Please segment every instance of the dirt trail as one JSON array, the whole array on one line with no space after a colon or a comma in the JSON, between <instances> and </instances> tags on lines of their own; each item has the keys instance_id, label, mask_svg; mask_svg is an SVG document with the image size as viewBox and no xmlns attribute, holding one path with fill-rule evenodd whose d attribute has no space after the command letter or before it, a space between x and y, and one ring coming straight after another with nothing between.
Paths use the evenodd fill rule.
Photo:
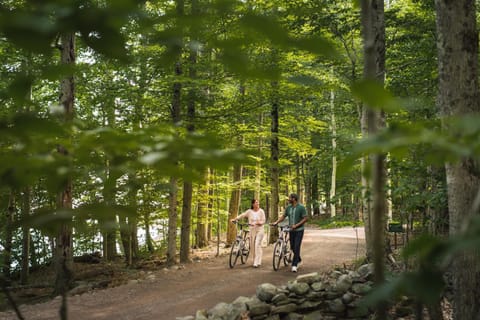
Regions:
<instances>
[{"instance_id":1,"label":"dirt trail","mask_svg":"<svg viewBox=\"0 0 480 320\"><path fill-rule=\"evenodd\" d=\"M151 273L146 280L104 290L94 291L80 295L69 297L68 310L69 320L98 319L125 320L129 319L142 320L163 319L167 320L194 314L198 309L209 309L221 302L231 302L239 296L254 296L257 285L266 282L278 285L285 284L298 275L313 272L326 272L336 265L341 265L362 256L365 250L363 228L348 228L329 230L320 230L308 228L305 233L302 249L303 264L297 274L291 272L289 268L283 267L275 273L272 268L272 245L264 248L261 268L253 268L251 256L245 265L237 265L233 270L228 267L227 255L191 263L180 269L163 269ZM60 302L58 298L45 303L20 306L25 319L39 320L59 319L58 313ZM13 312L1 312L0 319L17 319Z\"/></svg>"}]
</instances>

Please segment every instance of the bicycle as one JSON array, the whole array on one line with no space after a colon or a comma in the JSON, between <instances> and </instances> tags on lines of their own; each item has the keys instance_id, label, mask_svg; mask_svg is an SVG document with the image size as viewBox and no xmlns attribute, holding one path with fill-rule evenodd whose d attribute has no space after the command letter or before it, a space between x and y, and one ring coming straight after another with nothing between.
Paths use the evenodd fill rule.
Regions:
<instances>
[{"instance_id":1,"label":"bicycle","mask_svg":"<svg viewBox=\"0 0 480 320\"><path fill-rule=\"evenodd\" d=\"M235 240L231 248L229 259L229 264L230 268L234 268L236 264L239 257L240 257L241 263L245 264L248 258L250 251L250 239L249 230L244 228L248 226L248 223L232 222L237 225L237 235Z\"/></svg>"},{"instance_id":2,"label":"bicycle","mask_svg":"<svg viewBox=\"0 0 480 320\"><path fill-rule=\"evenodd\" d=\"M273 268L276 272L280 266L280 262L283 260L285 266L288 266L292 261L293 257L293 253L290 247L290 240L289 240L291 228L288 226L279 226L280 232L279 236L277 240L274 245L273 254Z\"/></svg>"}]
</instances>

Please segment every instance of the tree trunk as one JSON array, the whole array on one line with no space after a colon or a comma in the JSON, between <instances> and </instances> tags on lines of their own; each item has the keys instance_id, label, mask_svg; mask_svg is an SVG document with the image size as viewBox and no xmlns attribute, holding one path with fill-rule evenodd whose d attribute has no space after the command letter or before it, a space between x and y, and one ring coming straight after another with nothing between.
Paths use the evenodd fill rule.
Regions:
<instances>
[{"instance_id":1,"label":"tree trunk","mask_svg":"<svg viewBox=\"0 0 480 320\"><path fill-rule=\"evenodd\" d=\"M180 257L180 262L185 263L189 261L190 249L191 224L192 210L192 196L193 188L192 181L185 180L183 188L183 201L181 221ZM189 77L191 81L191 86L188 93L187 109L186 118L187 132L192 134L195 130L195 125L196 93L195 82L197 75L196 67L197 61L197 51L193 45L190 49L189 62ZM191 6L192 16L196 16L198 13L198 4L196 0L191 0ZM196 29L191 30L193 40L196 41ZM186 162L184 166L188 166L188 162Z\"/></svg>"},{"instance_id":2,"label":"tree trunk","mask_svg":"<svg viewBox=\"0 0 480 320\"><path fill-rule=\"evenodd\" d=\"M105 158L105 172L103 188L103 199L105 206L110 208L102 218L104 223L102 227L103 233L103 256L106 261L112 261L117 254L116 249L116 241L117 223L116 214L114 207L116 200L116 188L117 180L120 176L112 166L109 160ZM111 99L111 106L106 107L106 117L104 125L110 128L115 128L115 112L114 101Z\"/></svg>"},{"instance_id":3,"label":"tree trunk","mask_svg":"<svg viewBox=\"0 0 480 320\"><path fill-rule=\"evenodd\" d=\"M178 215L177 208L178 186L178 179L172 176L170 179L169 202L168 240L167 249L167 265L171 265L176 263L176 252L177 230L177 225ZM181 93L182 85L180 80L176 80L173 85L173 94L171 112L172 120L174 125L178 125L181 119ZM181 57L181 47L178 51L178 60L175 65L175 74L177 78L180 78L182 74ZM176 0L176 10L178 17L182 17L184 13L184 0Z\"/></svg>"},{"instance_id":4,"label":"tree trunk","mask_svg":"<svg viewBox=\"0 0 480 320\"><path fill-rule=\"evenodd\" d=\"M8 278L11 273L12 246L13 242L12 240L13 234L13 228L15 209L15 195L13 191L10 192L8 207L6 213L5 236L5 240L3 254L3 266L2 271L3 275Z\"/></svg>"},{"instance_id":5,"label":"tree trunk","mask_svg":"<svg viewBox=\"0 0 480 320\"><path fill-rule=\"evenodd\" d=\"M363 29L364 45L364 79L371 81L377 81L383 84L384 79L385 57L385 45L384 4L383 0L362 0L361 12ZM385 186L385 168L384 164L385 158L382 154L373 154L371 162L372 167L371 186L373 211L371 215L372 237L373 244L370 247L373 248L374 280L376 286L381 285L384 281L385 242L386 206L386 198L384 190ZM366 106L367 110L367 116L368 134L373 135L377 133L382 121L381 113ZM377 306L377 319L386 319L386 304L382 303Z\"/></svg>"},{"instance_id":6,"label":"tree trunk","mask_svg":"<svg viewBox=\"0 0 480 320\"><path fill-rule=\"evenodd\" d=\"M279 106L278 95L279 85L277 81L272 82L271 119L271 145L270 149L271 153L271 167L270 171L271 179L271 200L270 205L271 209L271 213L270 217L271 221L275 221L278 219L279 211ZM274 243L278 237L278 230L274 227L270 235L269 243Z\"/></svg>"},{"instance_id":7,"label":"tree trunk","mask_svg":"<svg viewBox=\"0 0 480 320\"><path fill-rule=\"evenodd\" d=\"M66 223L62 222L59 228L56 240L55 261L55 270L56 274L54 294L58 295L62 295L62 305L60 311L60 315L61 319L67 319L67 311L66 294L72 285L73 278L72 263L73 265L72 231L70 223ZM65 120L68 124L73 118L75 88L74 77L72 75L62 79L59 100L64 109L65 116ZM61 35L60 39L61 63L65 65L75 65L75 33L66 33ZM65 182L63 191L58 194L56 207L59 211L72 209L72 181L70 175ZM68 152L64 146L58 146L58 152L62 155L66 157L70 156Z\"/></svg>"},{"instance_id":8,"label":"tree trunk","mask_svg":"<svg viewBox=\"0 0 480 320\"><path fill-rule=\"evenodd\" d=\"M136 187L135 178L134 174L129 174L128 180L130 187L127 194L127 198L128 204L132 211L129 215L123 212L119 214L120 236L122 244L125 257L125 261L127 266L132 266L134 258L136 258L136 250L134 247L135 241L132 239L136 238L136 232L134 235L132 231L134 222L137 214L137 194L138 188Z\"/></svg>"},{"instance_id":9,"label":"tree trunk","mask_svg":"<svg viewBox=\"0 0 480 320\"><path fill-rule=\"evenodd\" d=\"M208 244L207 234L208 222L208 215L209 193L209 186L210 172L207 167L205 170L204 180L205 184L199 188L200 199L198 200L197 217L197 244L196 242L198 248L205 248Z\"/></svg>"},{"instance_id":10,"label":"tree trunk","mask_svg":"<svg viewBox=\"0 0 480 320\"><path fill-rule=\"evenodd\" d=\"M117 178L115 174L111 170L109 161L105 161L105 174L103 190L103 196L105 205L110 208L108 211L108 216L102 217L103 223L102 230L103 228L103 256L106 261L112 261L115 257L117 253L116 250L116 224L117 226L116 215L114 209L115 202L116 182Z\"/></svg>"},{"instance_id":11,"label":"tree trunk","mask_svg":"<svg viewBox=\"0 0 480 320\"><path fill-rule=\"evenodd\" d=\"M254 198L259 200L260 204L261 202L261 189L262 167L260 159L259 158L256 162L255 173L255 185ZM262 153L263 143L263 139L262 134L258 131L258 136L257 140L258 142L258 146L257 148L260 155ZM259 131L260 131L263 126L263 111L259 116L259 126L257 127ZM242 89L243 94L246 93Z\"/></svg>"},{"instance_id":12,"label":"tree trunk","mask_svg":"<svg viewBox=\"0 0 480 320\"><path fill-rule=\"evenodd\" d=\"M474 0L458 0L454 1L436 0L437 24L437 44L439 67L439 88L437 100L438 107L444 119L442 123L443 129L447 132L451 131L448 116L464 116L472 114L478 114L480 110L478 99L478 35L476 21L476 6ZM449 221L450 234L454 236L460 233L469 222L473 213L477 216L478 212L472 212L471 206L480 186L480 178L478 162L470 158L465 158L457 162L446 164L446 174L448 195ZM479 319L480 311L480 271L478 261L478 249L473 252L461 252L452 260L453 290L453 319Z\"/></svg>"},{"instance_id":13,"label":"tree trunk","mask_svg":"<svg viewBox=\"0 0 480 320\"><path fill-rule=\"evenodd\" d=\"M22 224L22 250L21 273L21 284L27 284L29 279L30 252L31 238L30 229L28 225ZM22 206L22 218L27 220L30 215L31 205L30 207L31 195L31 188L29 187L24 188Z\"/></svg>"},{"instance_id":14,"label":"tree trunk","mask_svg":"<svg viewBox=\"0 0 480 320\"><path fill-rule=\"evenodd\" d=\"M336 207L335 203L336 187L336 173L337 169L336 148L336 132L335 109L335 94L333 90L331 90L330 93L331 120L332 146L332 168L331 177L330 200L330 205L331 217L336 216Z\"/></svg>"},{"instance_id":15,"label":"tree trunk","mask_svg":"<svg viewBox=\"0 0 480 320\"><path fill-rule=\"evenodd\" d=\"M233 189L232 189L229 203L228 216L228 221L229 221L237 216L239 212L241 192L242 167L240 164L239 164L235 164L233 168ZM232 224L228 222L227 235L227 244L230 245L234 242L236 235L236 231Z\"/></svg>"},{"instance_id":16,"label":"tree trunk","mask_svg":"<svg viewBox=\"0 0 480 320\"><path fill-rule=\"evenodd\" d=\"M151 254L153 254L155 250L154 248L153 241L150 231L151 224L150 220L150 216L148 212L144 214L145 234L145 240L148 252ZM168 260L168 255L167 257L167 262ZM170 227L169 225L169 229L170 231Z\"/></svg>"},{"instance_id":17,"label":"tree trunk","mask_svg":"<svg viewBox=\"0 0 480 320\"><path fill-rule=\"evenodd\" d=\"M213 219L214 215L213 213L216 208L216 212L219 212L219 207L215 208L215 200L214 202L215 196L214 191L216 180L215 176L216 174L214 169L211 169L209 176L209 183L210 187L208 191L208 197L207 220L207 239L208 241L212 240L213 227L214 223ZM218 233L221 234L220 230L217 230ZM218 237L217 240L220 241L220 237ZM217 204L218 206L218 201Z\"/></svg>"}]
</instances>

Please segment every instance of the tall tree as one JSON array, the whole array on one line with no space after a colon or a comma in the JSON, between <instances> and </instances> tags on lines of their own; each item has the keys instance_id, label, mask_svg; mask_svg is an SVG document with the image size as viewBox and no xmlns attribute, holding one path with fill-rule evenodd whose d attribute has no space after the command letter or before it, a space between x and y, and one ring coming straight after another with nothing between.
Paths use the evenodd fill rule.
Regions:
<instances>
[{"instance_id":1,"label":"tall tree","mask_svg":"<svg viewBox=\"0 0 480 320\"><path fill-rule=\"evenodd\" d=\"M242 164L234 164L232 172L232 184L233 184L230 196L228 211L228 221L229 221L237 216L239 212L241 196L241 191L242 169ZM231 245L234 241L236 236L235 229L230 222L227 229L227 244Z\"/></svg>"},{"instance_id":2,"label":"tall tree","mask_svg":"<svg viewBox=\"0 0 480 320\"><path fill-rule=\"evenodd\" d=\"M211 201L209 199L210 195L210 168L205 168L203 183L199 187L199 196L197 208L197 217L196 240L196 247L201 248L208 246L208 219L209 205Z\"/></svg>"},{"instance_id":3,"label":"tall tree","mask_svg":"<svg viewBox=\"0 0 480 320\"><path fill-rule=\"evenodd\" d=\"M167 254L167 264L171 265L176 263L176 248L178 211L177 210L178 184L178 178L172 175L170 178L169 203L168 237ZM182 84L179 79L183 72L182 71L181 55L182 45L175 48L178 54L178 59L175 64L175 71L176 79L173 85L173 95L171 109L172 120L174 125L179 125L181 118L181 98ZM179 20L184 14L184 0L175 0L176 8L176 13Z\"/></svg>"},{"instance_id":4,"label":"tall tree","mask_svg":"<svg viewBox=\"0 0 480 320\"><path fill-rule=\"evenodd\" d=\"M184 181L183 190L183 200L181 224L180 260L183 264L189 260L190 248L191 223L192 211L192 198L193 188L192 181L188 179ZM197 57L198 55L196 46L194 43L198 40L196 36L197 31L195 27L191 31L191 40L189 56L189 67L188 74L191 82L188 94L187 103L186 121L187 125L187 133L192 134L195 130L195 107L197 102L196 91L196 85L195 80L197 76ZM198 17L198 10L199 8L197 0L191 0L191 15L194 19Z\"/></svg>"},{"instance_id":5,"label":"tall tree","mask_svg":"<svg viewBox=\"0 0 480 320\"><path fill-rule=\"evenodd\" d=\"M271 86L272 86L271 109L271 119L270 154L271 196L270 206L271 210L268 215L272 221L278 220L279 208L279 152L280 154L279 145L279 103L279 85L278 81L272 81ZM274 231L270 233L269 243L273 243L278 236L278 230L274 229Z\"/></svg>"},{"instance_id":6,"label":"tall tree","mask_svg":"<svg viewBox=\"0 0 480 320\"><path fill-rule=\"evenodd\" d=\"M361 3L361 15L363 28L364 50L364 77L366 81L383 84L385 71L385 39L384 4L383 0L363 0ZM371 228L371 246L367 242L367 247L373 248L373 256L375 280L375 284L378 286L384 282L385 241L384 240L386 199L384 190L385 184L385 156L379 153L376 153L371 156L371 163L372 167L371 174L372 211L369 215L369 220ZM368 133L370 136L376 134L382 124L382 113L372 108L374 106L366 106L365 116L368 128ZM377 307L378 319L386 319L386 305L382 303Z\"/></svg>"},{"instance_id":7,"label":"tall tree","mask_svg":"<svg viewBox=\"0 0 480 320\"><path fill-rule=\"evenodd\" d=\"M478 38L476 1L472 0L435 0L436 14L439 84L437 102L442 118L443 129L447 132L454 130L451 125L451 116L466 116L480 113L478 81ZM446 173L448 193L449 223L449 231L452 236L459 234L471 218L472 213L478 215L478 211L473 213L471 207L480 187L480 179L478 159L466 157L457 162L450 162L446 164ZM454 319L478 319L480 312L480 269L478 261L478 250L474 252L462 252L455 257L452 262L453 287L454 295L453 311Z\"/></svg>"},{"instance_id":8,"label":"tall tree","mask_svg":"<svg viewBox=\"0 0 480 320\"><path fill-rule=\"evenodd\" d=\"M54 293L62 295L62 303L60 311L61 319L67 319L67 310L66 295L72 284L73 278L73 272L72 268L73 260L73 252L72 229L69 221L65 222L62 219L56 240L55 265L56 276ZM65 121L68 126L73 119L74 113L75 85L73 74L66 77L61 81L59 102L63 106ZM61 63L68 66L74 65L76 61L75 40L75 35L72 31L60 34L60 51ZM71 176L69 175L64 179L63 190L57 195L57 211L72 210L72 187L73 185ZM65 157L70 157L69 153L65 146L59 145L58 152Z\"/></svg>"},{"instance_id":9,"label":"tall tree","mask_svg":"<svg viewBox=\"0 0 480 320\"><path fill-rule=\"evenodd\" d=\"M335 115L335 93L332 88L330 91L330 105L331 109L330 114L331 118L330 125L332 136L331 142L332 144L332 170L331 177L330 200L330 214L333 218L336 214L335 195L336 197L336 183L337 161L336 155L337 149L337 131Z\"/></svg>"}]
</instances>

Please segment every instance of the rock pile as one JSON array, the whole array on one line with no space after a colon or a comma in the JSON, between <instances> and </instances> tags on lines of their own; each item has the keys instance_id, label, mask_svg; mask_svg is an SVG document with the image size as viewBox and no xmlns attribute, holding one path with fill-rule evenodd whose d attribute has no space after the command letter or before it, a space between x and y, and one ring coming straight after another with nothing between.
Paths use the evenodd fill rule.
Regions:
<instances>
[{"instance_id":1,"label":"rock pile","mask_svg":"<svg viewBox=\"0 0 480 320\"><path fill-rule=\"evenodd\" d=\"M373 283L373 264L366 264L354 271L344 270L340 271L336 270L325 276L314 273L300 275L294 280L280 287L267 283L262 284L257 287L255 297L239 297L231 303L222 302L209 310L198 310L195 316L181 317L176 320L292 320L306 320L367 319L372 312L359 303L361 297L365 295L371 290Z\"/></svg>"}]
</instances>

